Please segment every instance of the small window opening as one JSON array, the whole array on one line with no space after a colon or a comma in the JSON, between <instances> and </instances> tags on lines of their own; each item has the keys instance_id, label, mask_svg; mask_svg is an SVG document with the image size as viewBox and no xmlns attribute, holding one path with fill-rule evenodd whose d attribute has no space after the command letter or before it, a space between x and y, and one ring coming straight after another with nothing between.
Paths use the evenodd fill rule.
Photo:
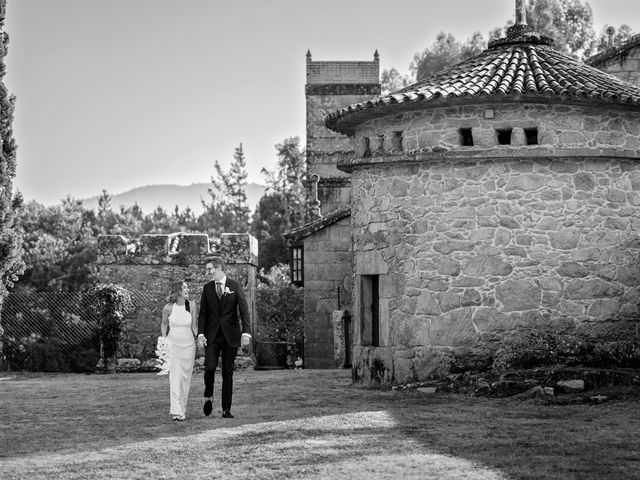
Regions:
<instances>
[{"instance_id":1,"label":"small window opening","mask_svg":"<svg viewBox=\"0 0 640 480\"><path fill-rule=\"evenodd\" d=\"M379 297L379 275L363 275L361 278L361 317L362 339L363 345L380 346Z\"/></svg>"},{"instance_id":2,"label":"small window opening","mask_svg":"<svg viewBox=\"0 0 640 480\"><path fill-rule=\"evenodd\" d=\"M367 137L363 137L364 149L364 151L362 155L363 158L371 157L370 143L370 139Z\"/></svg>"},{"instance_id":3,"label":"small window opening","mask_svg":"<svg viewBox=\"0 0 640 480\"><path fill-rule=\"evenodd\" d=\"M303 246L295 246L291 248L290 270L291 276L291 280L294 285L302 286L304 283L304 253Z\"/></svg>"},{"instance_id":4,"label":"small window opening","mask_svg":"<svg viewBox=\"0 0 640 480\"><path fill-rule=\"evenodd\" d=\"M460 145L463 146L472 146L474 145L473 141L472 130L471 128L461 128L459 129L460 137Z\"/></svg>"},{"instance_id":5,"label":"small window opening","mask_svg":"<svg viewBox=\"0 0 640 480\"><path fill-rule=\"evenodd\" d=\"M536 128L531 128L527 129L523 129L526 137L526 141L527 145L537 145L538 143L538 129Z\"/></svg>"},{"instance_id":6,"label":"small window opening","mask_svg":"<svg viewBox=\"0 0 640 480\"><path fill-rule=\"evenodd\" d=\"M499 129L497 130L496 130L498 142L498 144L503 145L510 145L511 143L511 139L512 129Z\"/></svg>"},{"instance_id":7,"label":"small window opening","mask_svg":"<svg viewBox=\"0 0 640 480\"><path fill-rule=\"evenodd\" d=\"M403 150L403 132L401 131L395 131L394 134L393 146L393 150L397 152L402 152Z\"/></svg>"}]
</instances>

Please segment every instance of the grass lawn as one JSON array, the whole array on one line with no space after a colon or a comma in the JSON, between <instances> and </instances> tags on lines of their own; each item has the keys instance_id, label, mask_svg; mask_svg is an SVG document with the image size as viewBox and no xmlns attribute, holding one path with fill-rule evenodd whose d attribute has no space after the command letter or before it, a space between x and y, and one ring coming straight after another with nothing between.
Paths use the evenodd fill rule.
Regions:
<instances>
[{"instance_id":1,"label":"grass lawn","mask_svg":"<svg viewBox=\"0 0 640 480\"><path fill-rule=\"evenodd\" d=\"M82 375L62 374L8 374L0 378L0 477L4 480L23 478L101 479L132 478L319 479L324 478L371 479L640 479L640 402L636 400L613 401L598 405L549 406L529 400L472 398L453 394L422 394L415 391L385 391L352 388L348 370L245 371L235 373L233 419L222 419L216 408L208 419L201 413L202 374L194 374L186 422L171 422L169 414L168 377L151 374Z\"/></svg>"}]
</instances>

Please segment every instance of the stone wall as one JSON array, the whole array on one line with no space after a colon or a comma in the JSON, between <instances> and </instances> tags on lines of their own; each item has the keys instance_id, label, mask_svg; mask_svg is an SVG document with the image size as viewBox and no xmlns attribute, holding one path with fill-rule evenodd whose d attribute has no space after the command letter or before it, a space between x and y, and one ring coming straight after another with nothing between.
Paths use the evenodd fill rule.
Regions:
<instances>
[{"instance_id":1,"label":"stone wall","mask_svg":"<svg viewBox=\"0 0 640 480\"><path fill-rule=\"evenodd\" d=\"M568 331L606 324L606 328L635 331L639 315L640 283L640 161L600 158L524 161L516 158L458 163L443 161L412 167L378 167L354 172L352 215L356 285L361 275L380 274L380 347L365 346L357 328L355 334L354 368L361 381L403 382L446 373L452 354L481 345L494 349L504 333L521 328L538 328ZM355 288L354 324L359 325L360 292Z\"/></svg>"},{"instance_id":2,"label":"stone wall","mask_svg":"<svg viewBox=\"0 0 640 480\"><path fill-rule=\"evenodd\" d=\"M305 345L305 368L329 368L342 367L344 363L343 359L335 358L332 315L335 310L350 310L351 304L351 234L349 216L305 238L304 243L304 285Z\"/></svg>"},{"instance_id":3,"label":"stone wall","mask_svg":"<svg viewBox=\"0 0 640 480\"><path fill-rule=\"evenodd\" d=\"M377 57L372 61L313 61L308 54L306 65L306 123L307 135L306 150L308 175L315 174L319 175L318 195L321 202L321 211L325 214L349 205L350 199L350 191L347 174L337 169L336 164L352 156L354 149L351 139L326 128L324 122L326 115L333 111L351 104L363 101L380 94L379 71L379 62ZM308 185L308 197L312 196L311 185Z\"/></svg>"},{"instance_id":4,"label":"stone wall","mask_svg":"<svg viewBox=\"0 0 640 480\"><path fill-rule=\"evenodd\" d=\"M620 48L597 55L588 60L588 63L597 68L613 75L623 80L634 84L640 87L640 36L636 35L630 42L633 48Z\"/></svg>"},{"instance_id":5,"label":"stone wall","mask_svg":"<svg viewBox=\"0 0 640 480\"><path fill-rule=\"evenodd\" d=\"M173 234L169 235L144 235L138 240L131 241L119 235L101 235L98 239L99 254L98 259L98 277L101 282L118 284L133 292L135 309L128 317L128 327L120 344L119 356L137 358L143 361L155 357L155 348L160 329L162 309L166 303L170 285L175 281L184 280L189 286L191 304L198 308L203 285L211 279L206 276L205 267L206 257L212 254L221 256L227 264L227 273L229 277L240 281L244 286L251 315L253 332L256 319L255 296L258 246L256 239L248 234L223 234L212 243L206 234Z\"/></svg>"},{"instance_id":6,"label":"stone wall","mask_svg":"<svg viewBox=\"0 0 640 480\"><path fill-rule=\"evenodd\" d=\"M396 168L373 168L353 174L354 197L352 213L356 281L361 274L380 274L380 347L363 346L357 328L355 334L354 368L365 382L378 375L384 382L403 382L445 373L452 354L483 344L493 349L504 333L521 328L539 328L567 331L606 324L606 328L634 331L639 317L640 283L640 162L603 158L523 162L518 159L466 163L434 162L427 166ZM354 324L358 325L359 291L355 291ZM371 372L373 360L378 362L380 372Z\"/></svg>"},{"instance_id":7,"label":"stone wall","mask_svg":"<svg viewBox=\"0 0 640 480\"><path fill-rule=\"evenodd\" d=\"M489 103L485 105L466 105L436 108L376 119L363 124L356 134L356 154L350 159L342 162L339 167L348 172L355 166L389 161L386 157L397 157L393 160L409 162L420 159L415 156L433 152L437 157L452 152L459 152L461 156L512 156L512 147L521 147L521 155L540 157L547 156L574 155L580 156L609 154L636 158L640 156L640 112L602 105L593 106L579 105ZM510 141L505 145L500 145L498 131L511 129ZM473 141L473 146L465 146L461 129L467 129ZM535 143L529 145L526 132L535 130Z\"/></svg>"},{"instance_id":8,"label":"stone wall","mask_svg":"<svg viewBox=\"0 0 640 480\"><path fill-rule=\"evenodd\" d=\"M477 106L459 106L412 112L366 123L355 133L358 144L369 143L340 167L352 173L352 207L351 212L355 281L353 308L354 340L354 377L361 383L407 382L446 374L455 355L480 347L495 350L503 335L519 329L547 329L561 332L589 330L635 335L639 314L640 276L640 114L630 109L573 105L522 105L494 103ZM361 282L365 275L379 278L379 337L377 346L367 339ZM472 129L474 146L462 146L460 128ZM499 145L498 130L512 128L510 144ZM537 143L528 145L524 129L537 128Z\"/></svg>"},{"instance_id":9,"label":"stone wall","mask_svg":"<svg viewBox=\"0 0 640 480\"><path fill-rule=\"evenodd\" d=\"M310 54L307 57L306 80L307 84L320 85L347 84L361 84L365 85L372 84L379 84L379 60L377 56L374 57L374 61L312 61Z\"/></svg>"}]
</instances>

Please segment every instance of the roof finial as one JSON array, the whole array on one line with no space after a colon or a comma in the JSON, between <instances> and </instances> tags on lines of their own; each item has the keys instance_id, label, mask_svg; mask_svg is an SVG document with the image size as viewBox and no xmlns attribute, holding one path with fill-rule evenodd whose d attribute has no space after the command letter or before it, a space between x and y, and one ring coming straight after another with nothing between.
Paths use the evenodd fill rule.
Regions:
<instances>
[{"instance_id":1,"label":"roof finial","mask_svg":"<svg viewBox=\"0 0 640 480\"><path fill-rule=\"evenodd\" d=\"M309 48L306 54L307 61L311 61L312 57L310 50Z\"/></svg>"},{"instance_id":2,"label":"roof finial","mask_svg":"<svg viewBox=\"0 0 640 480\"><path fill-rule=\"evenodd\" d=\"M526 17L526 0L515 0L516 9L515 14L515 24L507 28L505 38L496 39L489 42L489 49L500 47L511 44L524 43L545 45L549 46L554 44L553 39L545 36L536 31L533 27L527 24Z\"/></svg>"},{"instance_id":3,"label":"roof finial","mask_svg":"<svg viewBox=\"0 0 640 480\"><path fill-rule=\"evenodd\" d=\"M614 40L615 28L611 26L608 26L606 30L606 33L608 37L608 48L612 48L613 46Z\"/></svg>"},{"instance_id":4,"label":"roof finial","mask_svg":"<svg viewBox=\"0 0 640 480\"><path fill-rule=\"evenodd\" d=\"M376 49L373 56L374 57L374 61L378 61L379 59L379 54L377 49Z\"/></svg>"},{"instance_id":5,"label":"roof finial","mask_svg":"<svg viewBox=\"0 0 640 480\"><path fill-rule=\"evenodd\" d=\"M525 4L524 0L516 0L515 24L518 25L527 25L526 16L526 11Z\"/></svg>"}]
</instances>

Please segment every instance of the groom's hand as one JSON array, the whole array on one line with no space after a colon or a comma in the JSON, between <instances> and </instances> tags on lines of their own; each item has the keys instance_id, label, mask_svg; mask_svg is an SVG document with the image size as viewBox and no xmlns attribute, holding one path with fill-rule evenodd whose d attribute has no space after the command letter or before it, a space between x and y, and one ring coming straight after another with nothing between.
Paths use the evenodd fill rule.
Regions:
<instances>
[{"instance_id":1,"label":"groom's hand","mask_svg":"<svg viewBox=\"0 0 640 480\"><path fill-rule=\"evenodd\" d=\"M199 334L197 339L197 343L199 348L203 348L207 345L207 341L205 336L203 334Z\"/></svg>"}]
</instances>

